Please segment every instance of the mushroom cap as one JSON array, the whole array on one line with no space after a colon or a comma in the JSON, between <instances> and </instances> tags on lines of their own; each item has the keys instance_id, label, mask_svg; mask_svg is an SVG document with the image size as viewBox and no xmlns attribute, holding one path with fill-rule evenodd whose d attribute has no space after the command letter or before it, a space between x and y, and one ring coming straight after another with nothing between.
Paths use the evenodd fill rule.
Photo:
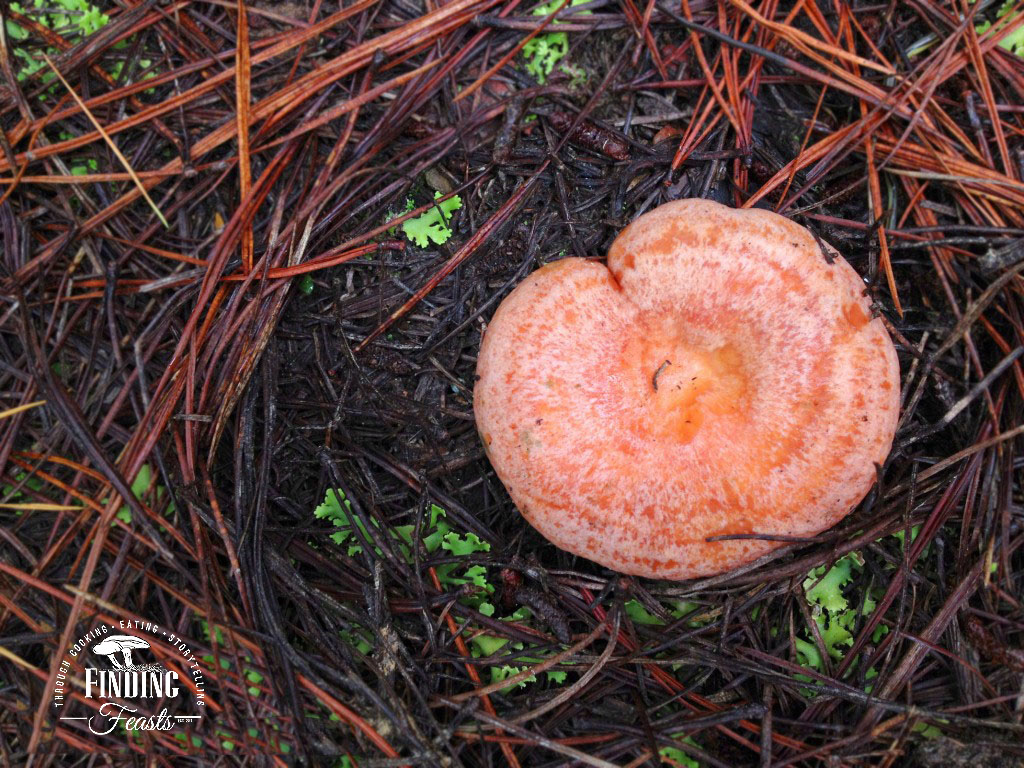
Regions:
<instances>
[{"instance_id":1,"label":"mushroom cap","mask_svg":"<svg viewBox=\"0 0 1024 768\"><path fill-rule=\"evenodd\" d=\"M127 648L149 648L150 644L146 640L130 635L110 635L100 642L94 645L91 650L95 653L102 654L107 654Z\"/></svg>"},{"instance_id":2,"label":"mushroom cap","mask_svg":"<svg viewBox=\"0 0 1024 768\"><path fill-rule=\"evenodd\" d=\"M681 580L728 571L783 545L780 541L754 538L708 541L712 537L743 535L802 537L815 535L846 516L868 493L891 447L899 415L899 368L895 349L880 319L872 319L863 281L843 258L823 246L804 228L771 211L732 209L710 201L691 199L667 203L638 218L613 241L606 264L570 257L537 269L502 301L486 331L479 354L474 401L477 426L492 465L524 517L553 544L625 574Z\"/></svg>"}]
</instances>

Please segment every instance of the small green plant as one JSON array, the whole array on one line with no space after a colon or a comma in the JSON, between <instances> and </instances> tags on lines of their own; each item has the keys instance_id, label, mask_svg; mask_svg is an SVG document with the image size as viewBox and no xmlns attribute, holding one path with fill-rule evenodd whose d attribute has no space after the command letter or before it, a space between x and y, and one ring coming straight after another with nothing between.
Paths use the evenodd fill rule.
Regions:
<instances>
[{"instance_id":1,"label":"small green plant","mask_svg":"<svg viewBox=\"0 0 1024 768\"><path fill-rule=\"evenodd\" d=\"M99 30L109 22L109 17L96 6L85 0L33 0L29 8L19 3L11 3L10 9L19 14L32 17L41 25L65 37L75 34L87 36ZM19 81L23 81L46 67L45 62L39 57L19 46L13 46L14 55L23 62L16 75ZM6 31L9 38L14 41L25 41L29 36L29 31L9 19L6 24ZM48 71L40 75L45 83L55 78L53 73ZM57 52L54 48L48 48L47 52L52 58Z\"/></svg>"},{"instance_id":2,"label":"small green plant","mask_svg":"<svg viewBox=\"0 0 1024 768\"><path fill-rule=\"evenodd\" d=\"M662 762L675 766L681 766L685 768L700 768L699 762L680 749L675 747L667 746L659 749L659 754L662 758ZM691 737L685 737L684 734L677 734L671 737L692 746L698 746Z\"/></svg>"},{"instance_id":3,"label":"small green plant","mask_svg":"<svg viewBox=\"0 0 1024 768\"><path fill-rule=\"evenodd\" d=\"M252 698L260 697L261 691L259 685L264 679L262 674L248 666L243 666L242 673L248 684L247 691ZM220 627L215 626L213 635L211 637L210 624L202 619L200 623L204 637L209 643L215 636L217 647L224 648L224 637ZM213 668L217 659L211 654L206 654L200 657L208 667ZM222 670L228 671L233 667L230 660L221 656L219 665ZM246 655L242 660L248 664L253 663L252 657Z\"/></svg>"},{"instance_id":4,"label":"small green plant","mask_svg":"<svg viewBox=\"0 0 1024 768\"><path fill-rule=\"evenodd\" d=\"M879 592L873 589L866 594L861 594L853 606L843 590L864 565L864 561L859 551L854 551L837 560L832 566L821 566L812 570L803 581L804 593L824 649L829 657L836 661L842 660L848 647L853 645L853 633L858 619L869 616L876 609ZM825 672L824 660L810 630L794 639L797 663L819 672ZM890 630L883 624L879 624L872 632L872 641L876 643ZM866 681L878 676L872 667L863 674ZM813 683L813 678L803 675L794 675L797 679ZM846 674L852 674L858 661L855 657ZM813 688L801 689L803 695L814 696ZM869 693L872 686L866 686Z\"/></svg>"},{"instance_id":5,"label":"small green plant","mask_svg":"<svg viewBox=\"0 0 1024 768\"><path fill-rule=\"evenodd\" d=\"M351 514L351 502L341 493L330 487L326 492L323 502L314 510L314 517L329 520L339 530L331 534L332 540L340 546L348 542L348 555L352 556L363 552L362 545L355 542L371 539L361 519ZM438 505L431 505L426 522L428 535L424 537L424 544L429 554L434 551L441 545L443 537L452 530L444 519L446 512ZM411 543L411 539L416 527L411 524L392 527L392 537L407 544ZM371 524L379 530L380 524L371 518ZM403 548L403 555L408 553ZM360 535L355 534L357 529Z\"/></svg>"},{"instance_id":6,"label":"small green plant","mask_svg":"<svg viewBox=\"0 0 1024 768\"><path fill-rule=\"evenodd\" d=\"M125 61L116 61L111 68L110 73L111 77L117 80L120 76L124 68ZM138 61L138 70L148 70L152 63L151 59L141 58ZM148 71L143 75L143 79L149 79L155 76L155 72Z\"/></svg>"},{"instance_id":7,"label":"small green plant","mask_svg":"<svg viewBox=\"0 0 1024 768\"><path fill-rule=\"evenodd\" d=\"M822 566L811 571L803 582L806 600L811 607L812 618L816 624L825 649L829 656L838 661L844 656L844 647L852 645L853 637L850 631L858 615L858 608L851 608L848 600L843 593L843 588L851 579L854 568L862 568L863 562L858 552L852 552L840 559L831 567ZM797 659L802 665L822 671L823 663L818 646L813 641L797 637L796 641ZM867 597L860 614L865 616L874 611L875 601Z\"/></svg>"},{"instance_id":8,"label":"small green plant","mask_svg":"<svg viewBox=\"0 0 1024 768\"><path fill-rule=\"evenodd\" d=\"M906 549L905 536L905 530L895 531L893 535L900 543L902 549ZM920 525L913 525L910 530L910 542L913 543L920 531L921 527ZM926 547L925 552L929 549Z\"/></svg>"},{"instance_id":9,"label":"small green plant","mask_svg":"<svg viewBox=\"0 0 1024 768\"><path fill-rule=\"evenodd\" d=\"M625 602L624 606L627 614L635 624L648 625L664 625L667 623L659 617L649 612L645 606L637 600L632 599ZM681 619L697 611L698 604L687 601L677 600L661 607L674 619ZM693 627L700 626L707 622L699 621L690 621L687 625Z\"/></svg>"},{"instance_id":10,"label":"small green plant","mask_svg":"<svg viewBox=\"0 0 1024 768\"><path fill-rule=\"evenodd\" d=\"M144 737L140 731L132 730L128 730L124 720L119 720L117 723L117 733L126 740L130 740L140 745L144 743Z\"/></svg>"},{"instance_id":11,"label":"small green plant","mask_svg":"<svg viewBox=\"0 0 1024 768\"><path fill-rule=\"evenodd\" d=\"M14 503L26 497L22 490L16 490L16 488L27 488L36 491L40 491L44 486L43 482L35 476L30 476L25 472L20 472L15 475L15 484L4 484L0 490L0 500L5 502ZM16 510L17 515L23 514L21 510Z\"/></svg>"},{"instance_id":12,"label":"small green plant","mask_svg":"<svg viewBox=\"0 0 1024 768\"><path fill-rule=\"evenodd\" d=\"M1015 4L1014 0L1007 0L1000 7L996 13L996 20L995 24L987 20L976 27L976 33L984 34L994 27L997 33L1003 31L1011 25L1016 28L999 43L999 45L1017 56L1024 57L1024 23L1021 23L1024 16L1021 12L1012 13Z\"/></svg>"},{"instance_id":13,"label":"small green plant","mask_svg":"<svg viewBox=\"0 0 1024 768\"><path fill-rule=\"evenodd\" d=\"M522 52L526 60L526 69L540 84L544 84L555 67L568 53L568 35L564 32L551 32L534 37L524 45ZM551 2L539 6L532 11L533 15L546 16L555 11L561 4L561 0L551 0ZM575 83L586 77L581 71L563 64L560 68L572 77ZM576 6L588 1L586 0L570 0L569 7ZM591 11L582 11L581 14L589 15ZM550 27L560 22L552 21Z\"/></svg>"},{"instance_id":14,"label":"small green plant","mask_svg":"<svg viewBox=\"0 0 1024 768\"><path fill-rule=\"evenodd\" d=\"M448 199L436 204L421 215L404 221L401 226L406 238L421 248L427 248L430 241L439 246L448 241L452 234L449 224L452 214L462 206L461 196L455 195ZM406 199L406 212L411 211L416 207L412 199ZM438 190L434 195L435 200L443 196Z\"/></svg>"},{"instance_id":15,"label":"small green plant","mask_svg":"<svg viewBox=\"0 0 1024 768\"><path fill-rule=\"evenodd\" d=\"M84 35L89 35L99 30L109 22L109 17L98 8L86 0L34 0L28 10L20 3L15 2L10 5L11 10L22 15L32 15L38 23L61 34L65 34L77 27L77 31ZM12 21L8 21L6 29L9 36L15 40L25 40L29 35L28 31Z\"/></svg>"},{"instance_id":16,"label":"small green plant","mask_svg":"<svg viewBox=\"0 0 1024 768\"><path fill-rule=\"evenodd\" d=\"M938 727L924 721L919 721L912 727L912 732L918 734L923 738L927 740L932 740L942 738L943 734L942 730Z\"/></svg>"},{"instance_id":17,"label":"small green plant","mask_svg":"<svg viewBox=\"0 0 1024 768\"><path fill-rule=\"evenodd\" d=\"M422 540L428 555L442 549L457 557L463 557L490 550L490 544L470 532L463 534L453 530L446 520L446 511L433 503L423 520ZM314 511L315 518L330 520L337 529L330 537L338 546L345 546L349 557L363 552L362 542L371 538L361 520L351 513L351 503L334 489L327 489L323 502ZM468 583L477 587L476 594L463 598L464 603L489 616L494 615L494 606L485 599L494 593L494 588L487 580L487 569L481 565L465 566L459 563L447 563L436 566L437 577L443 585L457 587ZM413 563L413 538L416 526L412 523L390 527L391 537L398 552L407 563ZM380 530L380 523L371 517L371 525Z\"/></svg>"},{"instance_id":18,"label":"small green plant","mask_svg":"<svg viewBox=\"0 0 1024 768\"><path fill-rule=\"evenodd\" d=\"M476 634L470 638L471 654L475 659L494 656L516 656L515 661L524 663L524 665L505 664L490 667L490 682L494 683L503 681L528 669L527 664L541 663L544 659L535 655L528 655L535 645L525 646L523 642L518 641L510 642L509 639L485 634ZM557 686L565 683L568 674L566 670L546 670L546 679ZM501 689L501 693L507 693L516 688L524 688L530 683L537 683L536 675L531 675ZM523 621L529 617L528 609L520 608L513 614L502 619L508 621ZM526 650L525 654L516 653Z\"/></svg>"},{"instance_id":19,"label":"small green plant","mask_svg":"<svg viewBox=\"0 0 1024 768\"><path fill-rule=\"evenodd\" d=\"M514 651L520 651L524 649L524 644L518 641L510 642L508 638L497 637L484 634L478 634L470 639L471 655L475 658L480 658L498 655L509 655ZM505 664L490 667L491 683L500 682L526 669L527 668ZM536 682L535 675L530 676L501 690L505 694L516 687L525 687L527 683ZM528 661L524 657L522 661Z\"/></svg>"},{"instance_id":20,"label":"small green plant","mask_svg":"<svg viewBox=\"0 0 1024 768\"><path fill-rule=\"evenodd\" d=\"M185 745L189 744L189 739L187 735L179 732L174 734L175 739ZM202 747L203 742L197 735L191 735L191 744L194 749Z\"/></svg>"},{"instance_id":21,"label":"small green plant","mask_svg":"<svg viewBox=\"0 0 1024 768\"><path fill-rule=\"evenodd\" d=\"M82 176L98 171L98 163L94 158L88 157L84 158L78 157L72 157L69 161L69 167L72 175ZM69 132L63 130L58 132L58 137L62 142L74 138Z\"/></svg>"},{"instance_id":22,"label":"small green plant","mask_svg":"<svg viewBox=\"0 0 1024 768\"><path fill-rule=\"evenodd\" d=\"M447 522L444 508L432 504L425 514L420 533L424 548L428 554L446 552L457 559L491 551L491 545L471 532L459 533ZM490 618L498 614L493 598L497 589L490 583L488 569L485 565L454 562L435 565L435 571L442 586L458 588L470 584L474 589L458 598L460 603ZM330 535L335 544L345 548L349 557L363 553L363 541L370 540L366 527L351 511L351 502L334 489L327 489L323 502L313 511L316 518L331 521L336 530ZM542 662L542 654L530 655L533 645L528 647L521 643L468 628L464 633L469 639L471 655L475 658L516 655L516 661L526 664ZM414 563L414 523L389 527L388 532L395 549L407 563ZM363 655L373 651L372 634L359 626L341 632L342 639ZM499 682L523 671L526 667L503 663L490 666L491 682ZM503 621L526 621L531 617L528 608L520 607L509 615L498 617ZM564 684L568 673L563 670L547 670L546 679L554 685ZM537 680L531 676L502 690L506 692L517 686L522 687ZM370 525L382 532L382 527L376 519L370 518Z\"/></svg>"},{"instance_id":23,"label":"small green plant","mask_svg":"<svg viewBox=\"0 0 1024 768\"><path fill-rule=\"evenodd\" d=\"M96 160L92 158L86 158L84 164L77 164L70 167L72 175L84 176L98 171L98 164Z\"/></svg>"},{"instance_id":24,"label":"small green plant","mask_svg":"<svg viewBox=\"0 0 1024 768\"><path fill-rule=\"evenodd\" d=\"M131 486L132 494L141 501L153 483L153 471L149 464L143 464ZM132 521L132 513L129 505L122 505L116 514L116 518L128 526ZM160 484L156 484L153 491L155 502L159 503L166 493L166 489ZM169 502L168 507L163 516L167 517L173 514L175 508L173 502ZM102 499L102 503L106 503L106 499ZM116 525L113 520L111 525Z\"/></svg>"},{"instance_id":25,"label":"small green plant","mask_svg":"<svg viewBox=\"0 0 1024 768\"><path fill-rule=\"evenodd\" d=\"M873 614L884 591L877 587L867 587L867 593L849 594L847 587L864 567L864 560L860 551L853 551L842 557L830 566L821 566L808 573L803 582L804 596L828 657L836 661L841 661L854 640L853 634L858 621ZM797 663L821 673L825 671L825 664L818 645L809 628L794 639ZM876 644L890 631L887 625L880 623L872 631L871 642ZM908 547L906 531L900 530L892 534L902 552ZM909 530L909 542L913 542L919 535L922 526L914 525ZM855 657L849 665L844 677L852 675L860 661ZM877 676L876 670L871 668L864 671L863 680L871 680ZM796 679L811 683L814 678L797 674ZM814 696L814 689L806 688L800 690L806 696ZM893 570L899 566L893 563L885 563L883 569ZM921 557L926 557L930 549L930 544L922 550ZM773 637L781 630L777 627L772 629ZM870 693L873 684L867 684L865 690ZM882 537L876 543L883 543L886 539ZM750 618L756 619L758 610Z\"/></svg>"}]
</instances>

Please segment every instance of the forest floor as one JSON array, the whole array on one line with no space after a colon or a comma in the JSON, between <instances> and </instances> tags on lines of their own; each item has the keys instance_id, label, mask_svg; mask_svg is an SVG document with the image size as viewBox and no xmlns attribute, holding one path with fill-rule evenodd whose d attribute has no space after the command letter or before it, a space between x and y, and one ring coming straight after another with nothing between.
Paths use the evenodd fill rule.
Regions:
<instances>
[{"instance_id":1,"label":"forest floor","mask_svg":"<svg viewBox=\"0 0 1024 768\"><path fill-rule=\"evenodd\" d=\"M528 4L515 0L384 0L268 2L25 0L0 10L0 512L0 765L630 766L1019 765L1024 758L1024 522L1021 479L1024 450L1024 2L688 0ZM550 546L519 516L485 457L474 427L471 390L481 332L500 300L532 269L566 255L602 258L621 227L662 202L687 196L780 211L835 246L864 278L901 357L903 411L894 449L876 488L840 526L741 571L679 584L622 577ZM164 731L96 733L54 708L53 686L68 648L99 623L153 621L182 639L201 658L207 706L199 723ZM90 715L97 705L72 682L67 709ZM153 642L159 660L174 648Z\"/></svg>"}]
</instances>

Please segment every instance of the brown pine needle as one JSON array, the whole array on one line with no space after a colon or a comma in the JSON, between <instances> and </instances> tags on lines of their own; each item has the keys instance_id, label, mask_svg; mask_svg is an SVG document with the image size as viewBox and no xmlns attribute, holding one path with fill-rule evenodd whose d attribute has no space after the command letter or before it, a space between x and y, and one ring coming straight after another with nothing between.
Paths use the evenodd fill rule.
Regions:
<instances>
[{"instance_id":1,"label":"brown pine needle","mask_svg":"<svg viewBox=\"0 0 1024 768\"><path fill-rule=\"evenodd\" d=\"M45 53L39 53L76 102L89 119L129 174L143 196L165 228L169 228L169 224L164 216L150 196L126 158L89 109Z\"/></svg>"},{"instance_id":2,"label":"brown pine needle","mask_svg":"<svg viewBox=\"0 0 1024 768\"><path fill-rule=\"evenodd\" d=\"M29 511L72 511L84 509L78 506L54 504L50 503L23 502L21 503L0 503L0 509L7 509Z\"/></svg>"},{"instance_id":3,"label":"brown pine needle","mask_svg":"<svg viewBox=\"0 0 1024 768\"><path fill-rule=\"evenodd\" d=\"M246 200L251 187L251 166L249 132L250 114L251 70L247 12L244 1L240 0L238 4L236 60L236 114L239 154L239 200ZM252 270L254 248L253 227L251 219L242 233L241 247L243 272Z\"/></svg>"}]
</instances>

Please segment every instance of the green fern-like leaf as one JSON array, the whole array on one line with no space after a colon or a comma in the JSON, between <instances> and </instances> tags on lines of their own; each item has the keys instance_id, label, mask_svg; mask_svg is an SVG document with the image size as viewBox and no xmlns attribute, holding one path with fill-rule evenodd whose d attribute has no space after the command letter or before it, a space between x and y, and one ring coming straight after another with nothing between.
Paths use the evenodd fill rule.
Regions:
<instances>
[{"instance_id":1,"label":"green fern-like leaf","mask_svg":"<svg viewBox=\"0 0 1024 768\"><path fill-rule=\"evenodd\" d=\"M564 32L550 32L531 39L523 47L522 52L526 60L526 69L539 83L544 84L555 67L568 53L568 35ZM561 0L552 0L532 10L533 15L546 16L555 11L561 4ZM567 73L579 80L581 75L574 70L567 69ZM588 0L571 0L570 7L582 4ZM589 15L591 11L580 11L581 15ZM557 25L559 21L552 21L551 26Z\"/></svg>"},{"instance_id":2,"label":"green fern-like leaf","mask_svg":"<svg viewBox=\"0 0 1024 768\"><path fill-rule=\"evenodd\" d=\"M451 236L452 232L449 225L452 214L463 205L460 196L456 195L446 200L438 203L419 216L402 222L402 229L407 238L421 248L427 248L429 242L439 245L444 244ZM442 196L439 191L434 196L436 200Z\"/></svg>"},{"instance_id":3,"label":"green fern-like leaf","mask_svg":"<svg viewBox=\"0 0 1024 768\"><path fill-rule=\"evenodd\" d=\"M843 595L842 589L850 580L854 561L851 557L852 553L840 559L828 570L823 566L812 571L805 580L803 585L808 602L817 604L829 611L842 611L848 609L848 601Z\"/></svg>"}]
</instances>

